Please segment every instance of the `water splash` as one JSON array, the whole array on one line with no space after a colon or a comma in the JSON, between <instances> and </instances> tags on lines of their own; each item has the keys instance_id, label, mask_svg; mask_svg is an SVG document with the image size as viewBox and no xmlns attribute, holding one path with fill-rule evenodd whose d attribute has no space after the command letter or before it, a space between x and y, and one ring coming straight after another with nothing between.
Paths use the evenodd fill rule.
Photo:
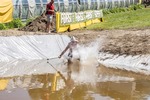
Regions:
<instances>
[{"instance_id":1,"label":"water splash","mask_svg":"<svg viewBox=\"0 0 150 100\"><path fill-rule=\"evenodd\" d=\"M84 45L79 48L80 59L81 67L80 65L81 70L80 68L80 74L79 72L78 79L76 79L80 82L86 83L91 82L89 83L93 82L92 83L96 81L96 76L97 78L96 71L96 67L98 64L97 60L98 58L98 54L99 42L95 41L97 42L94 42L86 46Z\"/></svg>"}]
</instances>

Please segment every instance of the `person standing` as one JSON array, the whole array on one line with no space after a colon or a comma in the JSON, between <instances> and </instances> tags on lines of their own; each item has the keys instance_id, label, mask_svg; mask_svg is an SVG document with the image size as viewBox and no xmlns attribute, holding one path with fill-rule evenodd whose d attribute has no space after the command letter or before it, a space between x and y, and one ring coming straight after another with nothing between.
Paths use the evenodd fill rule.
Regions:
<instances>
[{"instance_id":1,"label":"person standing","mask_svg":"<svg viewBox=\"0 0 150 100\"><path fill-rule=\"evenodd\" d=\"M53 19L55 11L54 10L54 0L51 0L46 6L46 14L47 18L46 31L48 31L48 33L51 33L50 28L54 27L53 26Z\"/></svg>"}]
</instances>

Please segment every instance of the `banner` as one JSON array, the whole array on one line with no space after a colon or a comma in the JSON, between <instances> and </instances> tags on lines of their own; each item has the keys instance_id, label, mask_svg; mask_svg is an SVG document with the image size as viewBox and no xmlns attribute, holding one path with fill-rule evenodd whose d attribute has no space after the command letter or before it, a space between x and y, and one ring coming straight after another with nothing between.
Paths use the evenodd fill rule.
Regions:
<instances>
[{"instance_id":1,"label":"banner","mask_svg":"<svg viewBox=\"0 0 150 100\"><path fill-rule=\"evenodd\" d=\"M98 18L102 18L103 16L102 10L94 10L90 11L87 11L75 13L70 13L68 12L64 13L60 13L60 25L65 25L75 23L82 22L93 19Z\"/></svg>"}]
</instances>

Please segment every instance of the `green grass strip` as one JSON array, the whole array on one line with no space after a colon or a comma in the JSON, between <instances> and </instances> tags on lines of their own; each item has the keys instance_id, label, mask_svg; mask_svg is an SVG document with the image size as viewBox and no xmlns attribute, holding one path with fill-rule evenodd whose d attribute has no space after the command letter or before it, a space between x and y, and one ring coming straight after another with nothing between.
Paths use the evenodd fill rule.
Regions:
<instances>
[{"instance_id":1,"label":"green grass strip","mask_svg":"<svg viewBox=\"0 0 150 100\"><path fill-rule=\"evenodd\" d=\"M104 22L99 23L88 26L87 29L100 30L107 29L105 30L116 29L130 29L134 28L141 29L145 28L150 27L150 8L144 8L142 9L134 10L123 12L116 13L112 13L104 15Z\"/></svg>"}]
</instances>

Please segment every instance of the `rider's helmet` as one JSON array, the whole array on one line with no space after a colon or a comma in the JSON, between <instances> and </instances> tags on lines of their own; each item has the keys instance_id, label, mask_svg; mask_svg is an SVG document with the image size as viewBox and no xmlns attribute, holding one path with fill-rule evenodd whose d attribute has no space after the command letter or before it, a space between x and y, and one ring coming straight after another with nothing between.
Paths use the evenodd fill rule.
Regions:
<instances>
[{"instance_id":1,"label":"rider's helmet","mask_svg":"<svg viewBox=\"0 0 150 100\"><path fill-rule=\"evenodd\" d=\"M71 38L71 42L72 41L78 42L78 41L73 35Z\"/></svg>"}]
</instances>

